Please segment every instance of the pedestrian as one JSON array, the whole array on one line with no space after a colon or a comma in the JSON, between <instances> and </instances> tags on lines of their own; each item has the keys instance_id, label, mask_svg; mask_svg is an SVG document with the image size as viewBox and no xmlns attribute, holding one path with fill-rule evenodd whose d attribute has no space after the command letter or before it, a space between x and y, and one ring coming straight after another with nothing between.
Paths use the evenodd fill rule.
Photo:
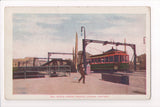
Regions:
<instances>
[{"instance_id":1,"label":"pedestrian","mask_svg":"<svg viewBox=\"0 0 160 107\"><path fill-rule=\"evenodd\" d=\"M85 74L84 69L82 64L79 64L79 72L81 75L81 76L79 80L80 83L81 79L83 79L83 83L85 84Z\"/></svg>"}]
</instances>

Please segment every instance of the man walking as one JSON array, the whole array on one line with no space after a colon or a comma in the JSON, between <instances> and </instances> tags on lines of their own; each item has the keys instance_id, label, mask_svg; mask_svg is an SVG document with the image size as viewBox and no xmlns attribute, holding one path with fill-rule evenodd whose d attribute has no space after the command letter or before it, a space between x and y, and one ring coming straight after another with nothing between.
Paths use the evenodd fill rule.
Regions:
<instances>
[{"instance_id":1,"label":"man walking","mask_svg":"<svg viewBox=\"0 0 160 107\"><path fill-rule=\"evenodd\" d=\"M81 75L81 77L80 77L79 81L80 83L81 79L83 79L83 83L85 84L85 74L84 69L82 65L83 64L79 64L79 72Z\"/></svg>"}]
</instances>

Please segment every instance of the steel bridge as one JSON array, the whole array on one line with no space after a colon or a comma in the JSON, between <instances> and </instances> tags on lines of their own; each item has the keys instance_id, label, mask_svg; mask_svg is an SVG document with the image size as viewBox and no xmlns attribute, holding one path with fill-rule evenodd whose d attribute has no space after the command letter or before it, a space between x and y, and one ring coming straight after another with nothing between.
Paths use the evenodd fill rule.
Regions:
<instances>
[{"instance_id":1,"label":"steel bridge","mask_svg":"<svg viewBox=\"0 0 160 107\"><path fill-rule=\"evenodd\" d=\"M41 77L43 76L44 78L44 75L49 75L50 77L54 75L56 73L63 73L64 76L66 76L68 72L69 76L71 72L71 66L69 65L55 65L53 66L39 66L23 67L14 67L13 70L13 78L28 78L37 77Z\"/></svg>"}]
</instances>

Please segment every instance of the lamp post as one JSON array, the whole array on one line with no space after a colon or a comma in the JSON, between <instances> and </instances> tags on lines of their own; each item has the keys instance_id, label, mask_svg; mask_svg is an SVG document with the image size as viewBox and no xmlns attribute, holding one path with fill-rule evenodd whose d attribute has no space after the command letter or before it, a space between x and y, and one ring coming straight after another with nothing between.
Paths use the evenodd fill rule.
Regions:
<instances>
[{"instance_id":1,"label":"lamp post","mask_svg":"<svg viewBox=\"0 0 160 107\"><path fill-rule=\"evenodd\" d=\"M84 39L86 39L86 34L85 27L83 26L81 26L81 37L82 35L83 29L84 31Z\"/></svg>"},{"instance_id":2,"label":"lamp post","mask_svg":"<svg viewBox=\"0 0 160 107\"><path fill-rule=\"evenodd\" d=\"M83 26L81 26L81 36L83 31L84 31L84 39L82 40L83 46L83 60L85 71L86 74L86 49L85 51L86 45L85 41L86 39L86 34L85 27Z\"/></svg>"}]
</instances>

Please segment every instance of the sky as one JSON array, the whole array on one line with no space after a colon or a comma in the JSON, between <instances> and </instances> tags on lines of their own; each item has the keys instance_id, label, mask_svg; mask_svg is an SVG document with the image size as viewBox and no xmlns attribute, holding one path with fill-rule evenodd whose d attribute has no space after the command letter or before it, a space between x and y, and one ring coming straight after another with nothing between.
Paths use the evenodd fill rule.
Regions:
<instances>
[{"instance_id":1,"label":"sky","mask_svg":"<svg viewBox=\"0 0 160 107\"><path fill-rule=\"evenodd\" d=\"M75 41L76 31L78 34L78 51L82 50L82 40L84 36L83 32L81 37L81 26L85 26L86 36L87 39L120 42L124 43L124 37L128 43L136 44L136 52L138 56L146 52L145 45L143 39L146 35L146 18L145 14L24 14L20 14L13 14L13 58L36 57L47 57L48 52L61 52L72 53L72 51L75 46ZM112 48L116 48L120 50L124 50L124 46L119 46L117 47L113 45L105 45L92 43L87 46L86 51L92 54L92 55L99 54ZM67 58L72 58L72 56L66 55L53 55L50 57ZM127 52L130 56L130 61L133 56L133 52L131 48L127 46Z\"/></svg>"}]
</instances>

